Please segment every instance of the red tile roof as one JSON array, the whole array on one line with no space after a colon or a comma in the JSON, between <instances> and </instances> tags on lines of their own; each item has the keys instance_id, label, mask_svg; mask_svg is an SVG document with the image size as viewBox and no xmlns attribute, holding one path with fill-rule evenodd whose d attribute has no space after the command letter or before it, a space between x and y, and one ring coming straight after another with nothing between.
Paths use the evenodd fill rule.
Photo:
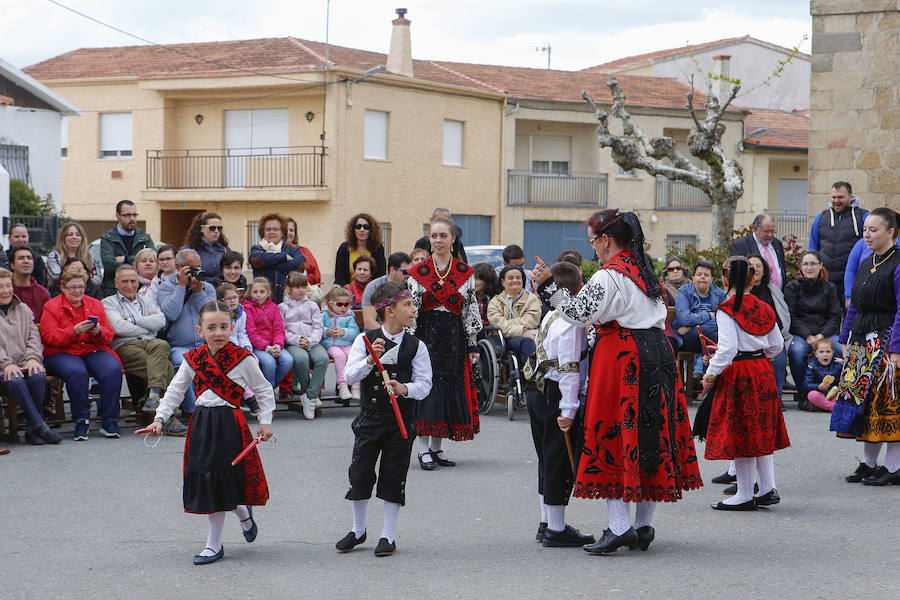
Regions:
<instances>
[{"instance_id":1,"label":"red tile roof","mask_svg":"<svg viewBox=\"0 0 900 600\"><path fill-rule=\"evenodd\" d=\"M623 58L609 62L583 69L584 72L609 72L637 66L643 63L651 64L656 59L665 58L702 50L720 45L728 45L738 41L752 39L748 36L728 38L704 43L687 45L682 47L661 50L657 51Z\"/></svg>"},{"instance_id":2,"label":"red tile roof","mask_svg":"<svg viewBox=\"0 0 900 600\"><path fill-rule=\"evenodd\" d=\"M778 148L790 150L808 150L808 140L809 116L808 111L801 111L787 112L774 110L752 109L751 113L745 118L745 133L748 137L744 141L745 148L761 147Z\"/></svg>"},{"instance_id":3,"label":"red tile roof","mask_svg":"<svg viewBox=\"0 0 900 600\"><path fill-rule=\"evenodd\" d=\"M303 81L302 73L323 69L325 44L288 37L234 41L175 44L164 47L151 45L107 48L81 48L41 62L24 69L28 74L40 80L65 80L89 78L128 78L151 79L240 76L254 73ZM425 60L414 60L415 79L466 87L493 93L506 93L513 98L582 103L581 92L586 89L596 102L608 103L610 99L605 74L580 71L575 72ZM675 79L624 75L619 77L630 106L666 107L684 107L689 87ZM364 71L387 62L385 54L332 45L328 49L329 65ZM695 106L702 106L706 96L698 90L695 94Z\"/></svg>"}]
</instances>

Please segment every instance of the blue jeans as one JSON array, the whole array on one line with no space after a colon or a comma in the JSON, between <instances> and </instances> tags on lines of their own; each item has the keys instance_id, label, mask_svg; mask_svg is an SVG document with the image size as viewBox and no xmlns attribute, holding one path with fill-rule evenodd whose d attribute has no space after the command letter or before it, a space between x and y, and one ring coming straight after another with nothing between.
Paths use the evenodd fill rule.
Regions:
<instances>
[{"instance_id":1,"label":"blue jeans","mask_svg":"<svg viewBox=\"0 0 900 600\"><path fill-rule=\"evenodd\" d=\"M170 352L170 358L177 372L184 360L184 355L189 351L199 346L184 347L172 346ZM185 393L184 398L180 406L184 413L192 414L196 407L196 397L193 385L190 385Z\"/></svg>"},{"instance_id":2,"label":"blue jeans","mask_svg":"<svg viewBox=\"0 0 900 600\"><path fill-rule=\"evenodd\" d=\"M289 352L283 349L279 357L275 357L271 354L263 350L254 349L254 354L260 362L260 368L263 374L270 384L274 386L283 380L293 367L293 357Z\"/></svg>"},{"instance_id":3,"label":"blue jeans","mask_svg":"<svg viewBox=\"0 0 900 600\"><path fill-rule=\"evenodd\" d=\"M89 389L89 377L93 377L99 382L101 390L98 410L103 427L117 426L120 409L120 395L123 372L120 363L114 354L100 350L84 356L77 356L65 353L56 354L45 357L44 362L48 372L61 378L65 383L70 400L73 422L88 421L90 414Z\"/></svg>"},{"instance_id":4,"label":"blue jeans","mask_svg":"<svg viewBox=\"0 0 900 600\"><path fill-rule=\"evenodd\" d=\"M43 416L43 404L46 393L46 374L42 372L37 372L32 375L28 375L26 370L22 369L24 377L13 377L0 383L0 387L6 395L12 398L23 411L26 417L28 427L31 431L39 429L44 425Z\"/></svg>"},{"instance_id":5,"label":"blue jeans","mask_svg":"<svg viewBox=\"0 0 900 600\"><path fill-rule=\"evenodd\" d=\"M536 351L536 344L531 338L522 336L523 337L518 337L506 338L506 344L508 349L517 356L520 370L524 366L526 359Z\"/></svg>"},{"instance_id":6,"label":"blue jeans","mask_svg":"<svg viewBox=\"0 0 900 600\"><path fill-rule=\"evenodd\" d=\"M809 390L804 389L804 382L810 349L809 344L801 337L796 334L793 338L788 350L788 360L794 382L798 390L804 393ZM838 336L835 335L830 338L834 347L834 354L835 358L842 358L842 350L841 346L838 342Z\"/></svg>"},{"instance_id":7,"label":"blue jeans","mask_svg":"<svg viewBox=\"0 0 900 600\"><path fill-rule=\"evenodd\" d=\"M682 336L682 345L679 350L686 352L692 352L696 354L693 366L693 373L699 374L703 374L706 369L702 362L703 352L696 326L692 326L690 330ZM712 319L700 325L701 330L703 334L714 342L717 342L718 332L716 320Z\"/></svg>"},{"instance_id":8,"label":"blue jeans","mask_svg":"<svg viewBox=\"0 0 900 600\"><path fill-rule=\"evenodd\" d=\"M772 359L777 389L779 398L780 399L786 378L787 356L786 350L782 349L782 351Z\"/></svg>"}]
</instances>

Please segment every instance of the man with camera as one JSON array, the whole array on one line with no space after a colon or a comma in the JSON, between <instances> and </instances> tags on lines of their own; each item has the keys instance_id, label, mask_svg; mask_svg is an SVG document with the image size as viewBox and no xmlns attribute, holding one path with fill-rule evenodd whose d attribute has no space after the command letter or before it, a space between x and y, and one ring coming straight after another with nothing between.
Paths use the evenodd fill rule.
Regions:
<instances>
[{"instance_id":1,"label":"man with camera","mask_svg":"<svg viewBox=\"0 0 900 600\"><path fill-rule=\"evenodd\" d=\"M176 371L180 367L185 353L202 345L204 341L197 332L200 308L206 303L217 299L214 287L206 281L201 266L201 258L194 249L182 249L175 255L176 272L160 285L157 300L169 326L167 336L170 347L170 357ZM191 385L180 408L186 417L190 417L195 407L195 396Z\"/></svg>"}]
</instances>

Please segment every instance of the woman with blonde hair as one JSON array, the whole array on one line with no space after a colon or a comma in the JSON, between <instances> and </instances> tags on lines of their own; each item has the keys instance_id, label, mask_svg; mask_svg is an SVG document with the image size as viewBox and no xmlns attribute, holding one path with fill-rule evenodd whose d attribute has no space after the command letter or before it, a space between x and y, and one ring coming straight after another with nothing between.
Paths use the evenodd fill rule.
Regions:
<instances>
[{"instance_id":1,"label":"woman with blonde hair","mask_svg":"<svg viewBox=\"0 0 900 600\"><path fill-rule=\"evenodd\" d=\"M48 288L52 295L59 295L59 280L64 266L69 258L77 258L85 265L91 265L90 279L97 285L102 284L102 276L99 265L93 258L88 248L88 243L84 229L77 221L69 221L59 230L56 243L47 260Z\"/></svg>"}]
</instances>

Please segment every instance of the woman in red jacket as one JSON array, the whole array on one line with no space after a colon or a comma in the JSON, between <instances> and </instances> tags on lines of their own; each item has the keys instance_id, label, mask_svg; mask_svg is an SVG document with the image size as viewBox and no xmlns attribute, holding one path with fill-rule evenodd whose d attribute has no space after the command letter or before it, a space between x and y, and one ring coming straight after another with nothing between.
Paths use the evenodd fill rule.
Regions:
<instances>
[{"instance_id":1,"label":"woman in red jacket","mask_svg":"<svg viewBox=\"0 0 900 600\"><path fill-rule=\"evenodd\" d=\"M99 382L101 389L100 401L101 433L108 438L120 438L118 423L122 367L117 357L108 345L114 336L114 331L110 325L101 302L84 294L88 275L79 261L64 267L60 279L61 294L44 305L40 328L44 351L44 363L49 373L60 377L65 383L71 403L72 417L75 423L74 441L88 440L90 405L88 394L89 377L93 376Z\"/></svg>"}]
</instances>

